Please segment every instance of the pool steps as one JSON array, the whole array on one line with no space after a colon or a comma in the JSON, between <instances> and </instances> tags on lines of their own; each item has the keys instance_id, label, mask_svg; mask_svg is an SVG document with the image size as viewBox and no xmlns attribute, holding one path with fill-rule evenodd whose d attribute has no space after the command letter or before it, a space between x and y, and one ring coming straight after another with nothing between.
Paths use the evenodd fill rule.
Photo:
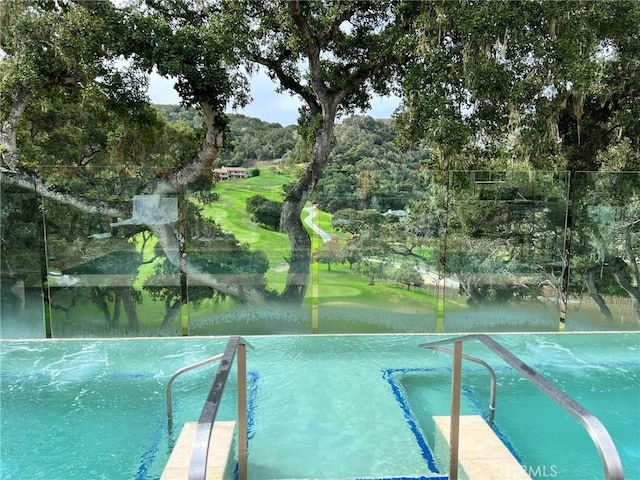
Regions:
<instances>
[{"instance_id":1,"label":"pool steps","mask_svg":"<svg viewBox=\"0 0 640 480\"><path fill-rule=\"evenodd\" d=\"M225 476L227 466L236 463L228 461L233 453L233 444L236 421L215 421L209 444L207 467L207 480L222 480ZM161 480L187 480L189 472L189 462L191 457L193 440L198 422L188 422L184 426L174 447L160 479Z\"/></svg>"},{"instance_id":2,"label":"pool steps","mask_svg":"<svg viewBox=\"0 0 640 480\"><path fill-rule=\"evenodd\" d=\"M532 480L529 475L480 415L462 415L459 417L460 423L459 454L460 480ZM449 437L451 416L433 416L436 427L435 455L441 459L443 465L448 465Z\"/></svg>"},{"instance_id":3,"label":"pool steps","mask_svg":"<svg viewBox=\"0 0 640 480\"><path fill-rule=\"evenodd\" d=\"M460 480L531 480L531 478L482 417L477 415L462 415L460 419L460 441L459 450ZM236 421L217 421L214 425L210 442L207 466L207 480L223 480L230 465L235 464L231 461ZM192 444L197 424L196 422L189 422L184 425L160 480L188 480L188 475ZM434 450L443 465L447 463L449 444L450 416L433 416L436 432Z\"/></svg>"}]
</instances>

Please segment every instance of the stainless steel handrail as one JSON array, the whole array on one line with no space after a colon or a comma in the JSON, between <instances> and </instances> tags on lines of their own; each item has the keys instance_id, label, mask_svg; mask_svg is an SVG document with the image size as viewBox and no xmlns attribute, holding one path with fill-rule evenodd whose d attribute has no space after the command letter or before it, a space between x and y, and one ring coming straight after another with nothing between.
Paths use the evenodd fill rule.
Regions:
<instances>
[{"instance_id":1,"label":"stainless steel handrail","mask_svg":"<svg viewBox=\"0 0 640 480\"><path fill-rule=\"evenodd\" d=\"M211 433L233 361L237 351L238 355L237 373L238 377L237 397L238 405L238 480L247 480L247 430L246 347L248 343L240 337L235 336L230 338L223 354L207 398L197 424L192 447L188 476L188 480L204 480L206 476L207 463Z\"/></svg>"},{"instance_id":2,"label":"stainless steel handrail","mask_svg":"<svg viewBox=\"0 0 640 480\"><path fill-rule=\"evenodd\" d=\"M462 358L481 365L486 368L490 376L490 394L488 410L488 416L487 420L490 426L493 422L495 414L496 392L497 381L495 371L488 363L481 359L467 354L462 354ZM455 353L451 350L438 346L432 346L431 349L452 355Z\"/></svg>"},{"instance_id":3,"label":"stainless steel handrail","mask_svg":"<svg viewBox=\"0 0 640 480\"><path fill-rule=\"evenodd\" d=\"M176 378L182 374L188 371L219 361L223 356L223 354L218 354L218 355L208 358L192 364L188 365L177 370L170 378L168 382L166 392L167 414L167 419L169 423L169 427L171 428L173 416L172 415L172 385Z\"/></svg>"},{"instance_id":4,"label":"stainless steel handrail","mask_svg":"<svg viewBox=\"0 0 640 480\"><path fill-rule=\"evenodd\" d=\"M606 480L624 480L624 474L622 464L616 448L610 435L600 420L585 408L500 344L485 334L471 334L418 345L425 348L449 344L460 345L466 341L475 339L480 341L493 351L517 371L526 379L579 421L587 431L596 447L602 463Z\"/></svg>"}]
</instances>

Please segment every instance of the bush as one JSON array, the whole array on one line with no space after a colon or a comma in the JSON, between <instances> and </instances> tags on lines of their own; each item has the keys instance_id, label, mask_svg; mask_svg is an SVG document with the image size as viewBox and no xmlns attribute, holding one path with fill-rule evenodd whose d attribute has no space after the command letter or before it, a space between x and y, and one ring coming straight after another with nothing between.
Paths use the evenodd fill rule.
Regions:
<instances>
[{"instance_id":1,"label":"bush","mask_svg":"<svg viewBox=\"0 0 640 480\"><path fill-rule=\"evenodd\" d=\"M260 207L263 203L270 201L262 195L253 195L246 200L246 211L251 215L253 215L259 206Z\"/></svg>"}]
</instances>

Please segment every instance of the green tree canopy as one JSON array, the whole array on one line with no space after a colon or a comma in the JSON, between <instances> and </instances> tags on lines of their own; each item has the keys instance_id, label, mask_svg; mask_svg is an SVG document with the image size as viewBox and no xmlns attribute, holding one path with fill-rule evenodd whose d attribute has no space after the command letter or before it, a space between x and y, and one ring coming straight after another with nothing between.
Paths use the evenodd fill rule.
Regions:
<instances>
[{"instance_id":1,"label":"green tree canopy","mask_svg":"<svg viewBox=\"0 0 640 480\"><path fill-rule=\"evenodd\" d=\"M301 210L312 195L326 167L333 137L335 120L338 115L369 108L372 93L385 94L390 92L392 80L401 61L396 45L405 35L405 15L410 13L410 3L388 1L372 2L337 1L320 1L308 2L296 0L267 2L242 0L228 2L237 9L236 17L244 20L246 40L245 57L255 65L265 67L270 77L278 82L281 90L299 96L304 102L300 118L301 134L309 147L305 169L298 182L290 188L283 204L283 224L288 233L291 245L290 267L282 299L296 303L301 302L308 286L311 255L311 241L300 219Z\"/></svg>"}]
</instances>

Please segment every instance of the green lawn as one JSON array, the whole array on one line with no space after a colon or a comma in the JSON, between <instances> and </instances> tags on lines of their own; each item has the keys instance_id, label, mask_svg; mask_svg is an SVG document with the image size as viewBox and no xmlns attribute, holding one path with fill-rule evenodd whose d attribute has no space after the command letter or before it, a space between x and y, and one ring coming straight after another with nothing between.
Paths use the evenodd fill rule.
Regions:
<instances>
[{"instance_id":1,"label":"green lawn","mask_svg":"<svg viewBox=\"0 0 640 480\"><path fill-rule=\"evenodd\" d=\"M348 265L333 265L330 272L325 265L316 265L312 268L310 285L300 314L304 325L302 329L307 332L311 321L312 310L317 306L319 330L323 332L362 331L374 332L401 331L429 331L437 316L437 299L433 294L421 289L410 291L398 284L380 282L370 286L368 279L349 269ZM221 225L223 229L231 231L240 240L249 244L252 249L263 250L269 258L270 268L266 275L269 287L278 293L285 286L287 265L285 259L289 251L289 242L286 234L272 231L259 226L252 222L245 209L246 201L249 197L259 194L273 200L283 200L282 185L295 180L295 176L285 176L269 169L263 169L260 176L240 181L219 182L214 189L220 196L219 201L205 208L205 213ZM269 317L271 328L277 320L270 315L260 311L236 315L232 312L241 306L218 305L212 309L204 308L192 315L197 321L203 320L205 324L217 323L206 320L218 313L217 328L227 321L229 329L244 325L252 314L255 318ZM318 210L314 222L324 230L333 233L341 239L349 236L343 232L332 232L330 214ZM321 239L308 228L314 246L320 245ZM224 311L224 321L218 315ZM288 318L288 313L280 316ZM461 308L453 304L452 308Z\"/></svg>"},{"instance_id":2,"label":"green lawn","mask_svg":"<svg viewBox=\"0 0 640 480\"><path fill-rule=\"evenodd\" d=\"M265 252L269 260L271 268L270 273L274 273L274 281L278 277L277 272L287 266L285 256L289 248L289 242L286 233L275 232L254 223L246 211L246 200L255 195L262 195L271 200L282 201L284 197L282 185L293 181L295 177L291 175L281 175L270 169L262 169L260 176L238 181L219 182L215 187L215 191L219 196L219 201L204 207L204 214L208 217L213 219L225 230L232 232L240 242L249 244L253 250L261 250Z\"/></svg>"}]
</instances>

